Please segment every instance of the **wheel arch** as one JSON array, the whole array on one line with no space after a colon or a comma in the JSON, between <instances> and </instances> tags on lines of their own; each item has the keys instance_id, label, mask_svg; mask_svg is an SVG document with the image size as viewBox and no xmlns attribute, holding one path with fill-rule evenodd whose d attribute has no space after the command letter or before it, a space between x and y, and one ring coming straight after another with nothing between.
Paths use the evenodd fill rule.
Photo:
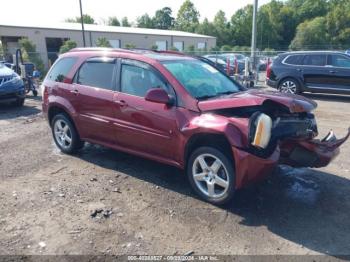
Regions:
<instances>
[{"instance_id":1,"label":"wheel arch","mask_svg":"<svg viewBox=\"0 0 350 262\"><path fill-rule=\"evenodd\" d=\"M74 117L70 114L69 110L68 110L62 106L57 104L53 104L55 105L50 106L48 110L48 121L50 126L51 126L53 118L58 114L64 114L70 120L73 125L75 129L78 133L78 134L80 138L80 134L79 129L78 130L76 123L75 125Z\"/></svg>"},{"instance_id":2,"label":"wheel arch","mask_svg":"<svg viewBox=\"0 0 350 262\"><path fill-rule=\"evenodd\" d=\"M213 147L219 150L223 153L228 156L234 166L234 160L230 142L224 134L212 133L196 133L191 136L187 141L184 151L184 165L186 170L188 161L187 161L194 150L200 147L205 146Z\"/></svg>"},{"instance_id":3,"label":"wheel arch","mask_svg":"<svg viewBox=\"0 0 350 262\"><path fill-rule=\"evenodd\" d=\"M292 79L298 82L299 86L302 92L305 88L304 87L303 81L300 78L300 77L294 75L290 76L291 75L286 75L282 77L278 80L277 84L277 88L278 90L280 89L280 85L284 80L288 79Z\"/></svg>"}]
</instances>

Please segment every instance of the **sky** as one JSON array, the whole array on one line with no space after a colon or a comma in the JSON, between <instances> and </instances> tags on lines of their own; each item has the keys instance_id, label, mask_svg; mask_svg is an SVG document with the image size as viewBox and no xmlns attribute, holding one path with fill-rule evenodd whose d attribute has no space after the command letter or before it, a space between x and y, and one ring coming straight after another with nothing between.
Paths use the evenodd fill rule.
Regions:
<instances>
[{"instance_id":1,"label":"sky","mask_svg":"<svg viewBox=\"0 0 350 262\"><path fill-rule=\"evenodd\" d=\"M62 22L67 18L80 16L79 4L79 0L4 0L1 6L1 10L13 10L11 11L1 12L0 18L0 22L7 23L16 21L23 24L31 22L37 24L49 22L51 23ZM173 11L174 18L184 0L127 0L123 1L119 0L81 0L84 14L89 14L94 18L96 22L101 23L110 16L117 16L120 21L122 17L127 16L130 22L135 21L140 16L146 13L153 16L156 10L166 6L171 7ZM195 6L200 13L201 20L206 17L212 21L218 10L222 9L226 14L229 19L235 11L248 4L252 4L254 0L192 0ZM259 0L259 6L270 1L268 0Z\"/></svg>"}]
</instances>

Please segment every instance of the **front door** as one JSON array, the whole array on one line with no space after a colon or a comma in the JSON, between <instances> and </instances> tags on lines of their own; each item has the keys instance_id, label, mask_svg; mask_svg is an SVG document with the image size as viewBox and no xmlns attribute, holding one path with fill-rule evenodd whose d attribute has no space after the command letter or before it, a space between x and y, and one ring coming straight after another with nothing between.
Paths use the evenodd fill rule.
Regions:
<instances>
[{"instance_id":1,"label":"front door","mask_svg":"<svg viewBox=\"0 0 350 262\"><path fill-rule=\"evenodd\" d=\"M328 69L326 65L327 65L327 55L321 54L310 54L305 56L303 60L303 66L300 68L302 72L304 83L307 88L314 89L321 89L329 87L331 74Z\"/></svg>"},{"instance_id":2,"label":"front door","mask_svg":"<svg viewBox=\"0 0 350 262\"><path fill-rule=\"evenodd\" d=\"M332 84L331 88L335 90L343 91L347 91L350 92L350 57L346 55L338 54L331 54L333 55L329 55L329 59L328 68L332 75Z\"/></svg>"},{"instance_id":3,"label":"front door","mask_svg":"<svg viewBox=\"0 0 350 262\"><path fill-rule=\"evenodd\" d=\"M160 73L148 64L132 60L123 59L121 63L120 76L120 92L115 98L115 104L118 106L115 125L117 144L129 150L151 155L168 160L179 161L173 157L176 146L175 142L177 141L174 137L178 135L177 125L175 116L176 112L176 106L168 106L164 104L156 103L145 100L145 96L148 90L152 88L159 87L165 89L169 95L175 96L175 94L171 86L165 81Z\"/></svg>"}]
</instances>

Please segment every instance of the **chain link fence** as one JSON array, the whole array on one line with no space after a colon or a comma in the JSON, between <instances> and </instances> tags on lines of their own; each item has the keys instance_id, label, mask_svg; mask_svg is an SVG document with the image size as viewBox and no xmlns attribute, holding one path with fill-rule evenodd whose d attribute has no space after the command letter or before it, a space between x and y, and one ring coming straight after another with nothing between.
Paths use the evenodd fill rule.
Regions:
<instances>
[{"instance_id":1,"label":"chain link fence","mask_svg":"<svg viewBox=\"0 0 350 262\"><path fill-rule=\"evenodd\" d=\"M193 51L184 51L185 54L200 57L208 60L222 71L248 87L256 86L259 87L265 85L266 75L266 70L268 66L273 60L277 56L282 53L289 52L285 50L267 51L258 51L254 53L255 62L250 51L217 51L195 50ZM24 62L33 62L38 68L38 64L44 65L40 69L43 77L47 71L59 56L59 52L35 52L23 55ZM14 66L15 60L14 52L6 52L0 53L0 61L6 61L8 66ZM345 50L341 50L341 52L345 52Z\"/></svg>"},{"instance_id":2,"label":"chain link fence","mask_svg":"<svg viewBox=\"0 0 350 262\"><path fill-rule=\"evenodd\" d=\"M279 54L286 52L287 51L257 51L252 58L251 51L200 51L185 51L186 54L193 56L198 56L203 57L208 59L212 62L223 71L243 84L248 87L257 86L264 86L266 78L265 73L269 63L271 63L275 57Z\"/></svg>"},{"instance_id":3,"label":"chain link fence","mask_svg":"<svg viewBox=\"0 0 350 262\"><path fill-rule=\"evenodd\" d=\"M226 51L211 51L197 50L195 51L184 51L187 55L202 57L209 60L224 72L239 81L243 83L244 81L243 77L246 71L246 60L248 60L248 69L249 73L247 74L251 79L251 81L256 81L252 75L254 68L251 57L251 53L247 51L232 52ZM43 76L59 56L58 52L31 52L27 53L23 53L23 61L34 63L42 73ZM263 74L269 61L271 61L273 57L282 52L276 51L271 52L256 52L256 60L258 64L257 68L259 77L255 85L262 85L265 80ZM15 53L12 49L13 53L8 51L0 55L0 61L4 61L14 69L16 61ZM20 63L20 58L17 59Z\"/></svg>"}]
</instances>

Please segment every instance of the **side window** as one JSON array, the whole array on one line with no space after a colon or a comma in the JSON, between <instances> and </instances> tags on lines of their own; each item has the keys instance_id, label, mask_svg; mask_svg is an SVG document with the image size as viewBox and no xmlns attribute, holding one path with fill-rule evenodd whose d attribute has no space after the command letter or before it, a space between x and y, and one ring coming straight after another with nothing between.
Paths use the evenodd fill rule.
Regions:
<instances>
[{"instance_id":1,"label":"side window","mask_svg":"<svg viewBox=\"0 0 350 262\"><path fill-rule=\"evenodd\" d=\"M332 66L339 67L350 68L350 56L349 58L345 56L339 55L331 55L331 64Z\"/></svg>"},{"instance_id":2,"label":"side window","mask_svg":"<svg viewBox=\"0 0 350 262\"><path fill-rule=\"evenodd\" d=\"M327 62L327 56L325 55L306 55L304 58L303 64L305 65L314 66L325 66Z\"/></svg>"},{"instance_id":3,"label":"side window","mask_svg":"<svg viewBox=\"0 0 350 262\"><path fill-rule=\"evenodd\" d=\"M67 75L70 71L77 60L77 58L73 57L66 57L68 58L63 58L59 60L54 64L52 68L49 72L47 78L53 81L58 82L63 82Z\"/></svg>"},{"instance_id":4,"label":"side window","mask_svg":"<svg viewBox=\"0 0 350 262\"><path fill-rule=\"evenodd\" d=\"M113 81L114 67L115 63L113 62L90 61L83 64L79 70L76 80L77 83L83 85L94 87L97 87L109 90L113 90Z\"/></svg>"},{"instance_id":5,"label":"side window","mask_svg":"<svg viewBox=\"0 0 350 262\"><path fill-rule=\"evenodd\" d=\"M303 56L301 55L291 55L287 57L284 61L284 63L292 65L300 65L302 64L302 60Z\"/></svg>"},{"instance_id":6,"label":"side window","mask_svg":"<svg viewBox=\"0 0 350 262\"><path fill-rule=\"evenodd\" d=\"M142 67L127 64L123 64L121 72L121 92L141 97L145 97L146 94L149 89L159 87L167 90L167 87L163 81L153 72L149 70Z\"/></svg>"}]
</instances>

